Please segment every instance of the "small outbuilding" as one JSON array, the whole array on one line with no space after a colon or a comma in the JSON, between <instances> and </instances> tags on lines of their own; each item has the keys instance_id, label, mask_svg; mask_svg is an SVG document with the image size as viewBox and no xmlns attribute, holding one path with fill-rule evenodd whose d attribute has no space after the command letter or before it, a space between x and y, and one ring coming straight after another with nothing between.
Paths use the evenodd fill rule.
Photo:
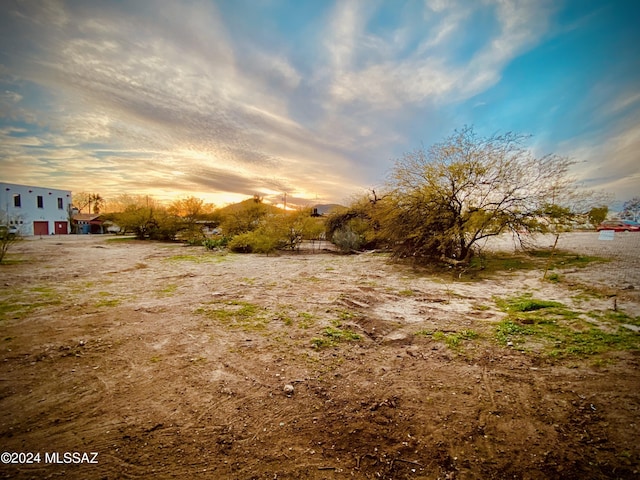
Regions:
<instances>
[{"instance_id":1,"label":"small outbuilding","mask_svg":"<svg viewBox=\"0 0 640 480\"><path fill-rule=\"evenodd\" d=\"M80 213L73 215L72 220L74 227L74 232L78 234L101 234L105 233L104 218L99 214L87 214Z\"/></svg>"}]
</instances>

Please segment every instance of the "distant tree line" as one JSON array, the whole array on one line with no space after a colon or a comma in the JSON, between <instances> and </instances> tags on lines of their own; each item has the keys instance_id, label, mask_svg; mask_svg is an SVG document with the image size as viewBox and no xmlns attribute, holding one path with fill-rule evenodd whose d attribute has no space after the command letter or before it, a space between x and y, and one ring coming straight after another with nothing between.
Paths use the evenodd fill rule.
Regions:
<instances>
[{"instance_id":1,"label":"distant tree line","mask_svg":"<svg viewBox=\"0 0 640 480\"><path fill-rule=\"evenodd\" d=\"M176 200L166 206L149 196L141 195L122 195L108 203L111 211L102 215L105 220L118 226L122 233L129 233L141 240L147 239L169 241L180 240L193 245L202 245L211 249L225 247L235 252L256 253L268 253L278 250L296 250L304 240L315 241L323 238L325 229L323 220L311 215L311 209L301 209L294 211L285 211L275 206L264 203L262 198L257 195L245 201L223 208L217 208L212 204L192 196Z\"/></svg>"},{"instance_id":2,"label":"distant tree line","mask_svg":"<svg viewBox=\"0 0 640 480\"><path fill-rule=\"evenodd\" d=\"M525 146L527 137L512 133L481 137L470 127L464 127L439 143L407 153L397 160L383 188L357 198L348 206L322 218L312 215L311 209L286 211L266 203L258 196L224 208L218 208L195 197L182 198L164 206L150 197L123 195L108 204L111 211L104 216L139 239L180 240L210 248L225 248L235 252L270 253L277 250L297 250L303 242L328 238L343 252L359 251L363 249L386 249L397 258L411 258L419 262L468 263L484 239L508 232L520 236L536 233L559 233L575 227L577 221L599 224L608 214L604 195L582 190L569 173L573 160L556 155L536 156ZM103 207L104 201L98 194L91 194L80 200L96 213ZM625 215L636 219L640 212L640 198L625 203ZM203 223L216 228L208 234L203 233Z\"/></svg>"}]
</instances>

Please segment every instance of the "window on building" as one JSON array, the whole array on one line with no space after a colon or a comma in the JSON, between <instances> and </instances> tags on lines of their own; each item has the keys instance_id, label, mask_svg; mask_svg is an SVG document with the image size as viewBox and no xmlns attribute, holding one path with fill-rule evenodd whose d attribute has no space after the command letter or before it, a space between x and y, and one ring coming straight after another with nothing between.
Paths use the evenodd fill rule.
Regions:
<instances>
[{"instance_id":1,"label":"window on building","mask_svg":"<svg viewBox=\"0 0 640 480\"><path fill-rule=\"evenodd\" d=\"M61 198L57 198L58 209L62 210L63 208L63 199Z\"/></svg>"},{"instance_id":2,"label":"window on building","mask_svg":"<svg viewBox=\"0 0 640 480\"><path fill-rule=\"evenodd\" d=\"M13 195L14 207L21 207L21 198L20 194L15 194Z\"/></svg>"},{"instance_id":3,"label":"window on building","mask_svg":"<svg viewBox=\"0 0 640 480\"><path fill-rule=\"evenodd\" d=\"M37 208L44 208L43 196L37 196Z\"/></svg>"}]
</instances>

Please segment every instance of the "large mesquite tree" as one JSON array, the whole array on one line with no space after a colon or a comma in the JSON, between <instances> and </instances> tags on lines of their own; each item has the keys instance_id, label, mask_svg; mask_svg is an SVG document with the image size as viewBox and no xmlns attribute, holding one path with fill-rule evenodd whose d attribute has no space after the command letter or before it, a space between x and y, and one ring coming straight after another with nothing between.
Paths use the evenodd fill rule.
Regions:
<instances>
[{"instance_id":1,"label":"large mesquite tree","mask_svg":"<svg viewBox=\"0 0 640 480\"><path fill-rule=\"evenodd\" d=\"M505 232L542 231L558 230L572 219L572 208L577 198L577 188L568 174L572 161L564 157L550 155L538 158L523 146L524 136L511 133L484 138L476 135L472 127L465 127L440 143L405 154L396 164L389 178L389 192L380 208L383 233L395 254L402 257L437 258L451 263L466 262L471 258L475 246L479 240Z\"/></svg>"}]
</instances>

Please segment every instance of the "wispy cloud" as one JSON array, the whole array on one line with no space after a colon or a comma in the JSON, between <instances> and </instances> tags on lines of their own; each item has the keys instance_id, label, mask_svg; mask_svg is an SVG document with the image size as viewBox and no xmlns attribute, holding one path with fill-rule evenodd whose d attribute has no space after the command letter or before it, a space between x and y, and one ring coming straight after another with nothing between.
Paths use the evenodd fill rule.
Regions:
<instances>
[{"instance_id":1,"label":"wispy cloud","mask_svg":"<svg viewBox=\"0 0 640 480\"><path fill-rule=\"evenodd\" d=\"M409 103L422 102L448 102L464 100L492 86L499 80L502 68L513 58L535 45L547 30L549 7L539 1L499 1L486 4L470 4L466 2L429 2L425 18L429 20L426 40L419 44L408 56L398 57L392 49L387 56L376 61L366 61L370 55L369 45L376 42L362 40L371 36L362 34L366 12L356 13L357 3L340 3L336 13L338 20L331 24L327 36L333 40L328 45L336 60L332 94L340 103L361 103L381 109L398 109ZM462 37L474 22L474 9L495 11L497 26L494 30L488 29L483 36L483 43L478 46L460 46L455 42L448 42L454 37ZM469 56L468 49L476 51Z\"/></svg>"}]
</instances>

